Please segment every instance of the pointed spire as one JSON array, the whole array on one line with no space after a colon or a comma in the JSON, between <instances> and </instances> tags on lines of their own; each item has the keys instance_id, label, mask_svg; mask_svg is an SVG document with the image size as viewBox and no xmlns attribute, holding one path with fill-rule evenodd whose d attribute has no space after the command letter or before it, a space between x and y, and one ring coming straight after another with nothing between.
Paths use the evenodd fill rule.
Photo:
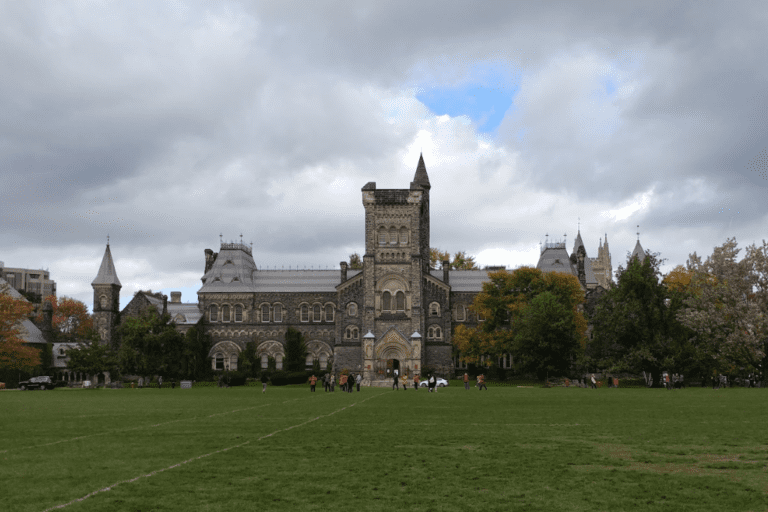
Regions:
<instances>
[{"instance_id":1,"label":"pointed spire","mask_svg":"<svg viewBox=\"0 0 768 512\"><path fill-rule=\"evenodd\" d=\"M579 230L575 239L574 243L573 254L577 253L579 247L584 245L580 234L580 230Z\"/></svg>"},{"instance_id":2,"label":"pointed spire","mask_svg":"<svg viewBox=\"0 0 768 512\"><path fill-rule=\"evenodd\" d=\"M109 244L107 244L100 268L96 277L92 283L92 285L105 284L122 286L117 276L112 257Z\"/></svg>"},{"instance_id":3,"label":"pointed spire","mask_svg":"<svg viewBox=\"0 0 768 512\"><path fill-rule=\"evenodd\" d=\"M414 177L413 182L420 185L424 188L429 189L431 188L422 153L420 156L416 171Z\"/></svg>"}]
</instances>

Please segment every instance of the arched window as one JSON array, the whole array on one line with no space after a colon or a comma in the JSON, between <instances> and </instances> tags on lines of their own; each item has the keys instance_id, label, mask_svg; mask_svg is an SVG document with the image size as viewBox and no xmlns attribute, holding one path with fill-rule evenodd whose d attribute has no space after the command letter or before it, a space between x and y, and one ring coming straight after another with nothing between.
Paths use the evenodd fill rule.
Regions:
<instances>
[{"instance_id":1,"label":"arched window","mask_svg":"<svg viewBox=\"0 0 768 512\"><path fill-rule=\"evenodd\" d=\"M235 371L237 370L238 366L238 357L236 354L232 354L230 357L229 365L229 369Z\"/></svg>"},{"instance_id":2,"label":"arched window","mask_svg":"<svg viewBox=\"0 0 768 512\"><path fill-rule=\"evenodd\" d=\"M283 357L281 354L277 354L275 358L276 360L276 369L278 370L282 370L283 368Z\"/></svg>"},{"instance_id":3,"label":"arched window","mask_svg":"<svg viewBox=\"0 0 768 512\"><path fill-rule=\"evenodd\" d=\"M400 291L399 290L396 294L396 305L397 311L405 311L405 296L404 292Z\"/></svg>"},{"instance_id":4,"label":"arched window","mask_svg":"<svg viewBox=\"0 0 768 512\"><path fill-rule=\"evenodd\" d=\"M231 318L230 317L230 309L229 305L223 305L222 308L222 321L225 322L230 322Z\"/></svg>"},{"instance_id":5,"label":"arched window","mask_svg":"<svg viewBox=\"0 0 768 512\"><path fill-rule=\"evenodd\" d=\"M391 294L389 291L385 291L382 295L382 310L385 311L391 311Z\"/></svg>"},{"instance_id":6,"label":"arched window","mask_svg":"<svg viewBox=\"0 0 768 512\"><path fill-rule=\"evenodd\" d=\"M457 321L462 322L466 321L466 309L464 305L458 305L457 308Z\"/></svg>"},{"instance_id":7,"label":"arched window","mask_svg":"<svg viewBox=\"0 0 768 512\"><path fill-rule=\"evenodd\" d=\"M430 316L440 316L440 307L439 303L433 301L430 305Z\"/></svg>"},{"instance_id":8,"label":"arched window","mask_svg":"<svg viewBox=\"0 0 768 512\"><path fill-rule=\"evenodd\" d=\"M307 368L311 368L313 366L314 360L314 356L310 353L308 353L306 357L305 363L305 367Z\"/></svg>"},{"instance_id":9,"label":"arched window","mask_svg":"<svg viewBox=\"0 0 768 512\"><path fill-rule=\"evenodd\" d=\"M387 233L386 228L382 227L379 230L378 236L379 240L379 245L384 246L387 244Z\"/></svg>"},{"instance_id":10,"label":"arched window","mask_svg":"<svg viewBox=\"0 0 768 512\"><path fill-rule=\"evenodd\" d=\"M321 353L320 358L320 364L321 370L325 370L327 367L328 359L328 355L324 353Z\"/></svg>"},{"instance_id":11,"label":"arched window","mask_svg":"<svg viewBox=\"0 0 768 512\"><path fill-rule=\"evenodd\" d=\"M316 322L320 322L322 319L321 315L322 311L321 305L317 304L316 303L313 307L313 321Z\"/></svg>"},{"instance_id":12,"label":"arched window","mask_svg":"<svg viewBox=\"0 0 768 512\"><path fill-rule=\"evenodd\" d=\"M278 323L282 322L282 305L280 304L274 304L272 309L273 319L274 322Z\"/></svg>"},{"instance_id":13,"label":"arched window","mask_svg":"<svg viewBox=\"0 0 768 512\"><path fill-rule=\"evenodd\" d=\"M270 320L270 306L267 304L263 304L261 307L261 312L262 322L267 324Z\"/></svg>"},{"instance_id":14,"label":"arched window","mask_svg":"<svg viewBox=\"0 0 768 512\"><path fill-rule=\"evenodd\" d=\"M234 310L235 322L242 322L243 320L243 309L241 305L235 305Z\"/></svg>"},{"instance_id":15,"label":"arched window","mask_svg":"<svg viewBox=\"0 0 768 512\"><path fill-rule=\"evenodd\" d=\"M108 300L106 296L105 295L101 295L100 298L100 303L101 309L107 309L108 305Z\"/></svg>"},{"instance_id":16,"label":"arched window","mask_svg":"<svg viewBox=\"0 0 768 512\"><path fill-rule=\"evenodd\" d=\"M398 241L398 233L396 228L392 227L390 230L390 235L389 237L390 245L397 245Z\"/></svg>"},{"instance_id":17,"label":"arched window","mask_svg":"<svg viewBox=\"0 0 768 512\"><path fill-rule=\"evenodd\" d=\"M434 333L434 337L437 339L442 339L442 329L439 327L435 327Z\"/></svg>"},{"instance_id":18,"label":"arched window","mask_svg":"<svg viewBox=\"0 0 768 512\"><path fill-rule=\"evenodd\" d=\"M347 339L351 339L351 332L352 332L351 328L348 327L345 331L345 338Z\"/></svg>"},{"instance_id":19,"label":"arched window","mask_svg":"<svg viewBox=\"0 0 768 512\"><path fill-rule=\"evenodd\" d=\"M352 335L353 339L358 339L359 337L359 331L357 328L353 328L352 331Z\"/></svg>"},{"instance_id":20,"label":"arched window","mask_svg":"<svg viewBox=\"0 0 768 512\"><path fill-rule=\"evenodd\" d=\"M268 354L264 353L261 357L261 367L262 369L266 369L268 368L269 360L268 362L269 357Z\"/></svg>"},{"instance_id":21,"label":"arched window","mask_svg":"<svg viewBox=\"0 0 768 512\"><path fill-rule=\"evenodd\" d=\"M309 308L307 304L301 306L301 322L308 322L309 320Z\"/></svg>"},{"instance_id":22,"label":"arched window","mask_svg":"<svg viewBox=\"0 0 768 512\"><path fill-rule=\"evenodd\" d=\"M218 352L215 356L215 369L218 370L223 370L224 368L224 358L223 354L219 353Z\"/></svg>"},{"instance_id":23,"label":"arched window","mask_svg":"<svg viewBox=\"0 0 768 512\"><path fill-rule=\"evenodd\" d=\"M329 304L325 306L325 321L328 322L333 322L334 318L334 310L332 305Z\"/></svg>"},{"instance_id":24,"label":"arched window","mask_svg":"<svg viewBox=\"0 0 768 512\"><path fill-rule=\"evenodd\" d=\"M478 318L478 322L482 322L485 321L485 317L482 313L478 312L477 316Z\"/></svg>"},{"instance_id":25,"label":"arched window","mask_svg":"<svg viewBox=\"0 0 768 512\"><path fill-rule=\"evenodd\" d=\"M407 228L403 227L401 228L400 229L400 244L403 245L407 245L408 243L408 232Z\"/></svg>"},{"instance_id":26,"label":"arched window","mask_svg":"<svg viewBox=\"0 0 768 512\"><path fill-rule=\"evenodd\" d=\"M215 305L211 305L209 309L209 321L212 322L217 322L218 320L218 307Z\"/></svg>"},{"instance_id":27,"label":"arched window","mask_svg":"<svg viewBox=\"0 0 768 512\"><path fill-rule=\"evenodd\" d=\"M353 302L348 304L347 313L348 311L348 316L352 317L356 317L357 315L357 307L356 303Z\"/></svg>"}]
</instances>

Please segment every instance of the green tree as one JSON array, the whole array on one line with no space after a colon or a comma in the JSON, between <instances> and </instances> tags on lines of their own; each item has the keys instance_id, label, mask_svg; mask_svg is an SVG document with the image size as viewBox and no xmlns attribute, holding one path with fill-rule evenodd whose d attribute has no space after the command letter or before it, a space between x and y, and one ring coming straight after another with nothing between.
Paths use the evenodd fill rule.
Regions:
<instances>
[{"instance_id":1,"label":"green tree","mask_svg":"<svg viewBox=\"0 0 768 512\"><path fill-rule=\"evenodd\" d=\"M349 268L355 270L362 270L363 264L361 257L358 253L354 253L349 255Z\"/></svg>"},{"instance_id":2,"label":"green tree","mask_svg":"<svg viewBox=\"0 0 768 512\"><path fill-rule=\"evenodd\" d=\"M578 356L584 341L586 322L579 308L584 300L584 295L577 278L569 274L553 273L543 273L535 268L523 267L510 272L503 270L488 273L489 281L483 284L483 291L475 297L472 309L485 320L474 327L459 324L454 334L454 346L464 362L478 364L485 355L493 361L505 353L513 354L516 369L523 372L534 372L543 377L551 366L551 374L564 373L573 356ZM548 351L552 353L539 365L540 355Z\"/></svg>"},{"instance_id":3,"label":"green tree","mask_svg":"<svg viewBox=\"0 0 768 512\"><path fill-rule=\"evenodd\" d=\"M169 315L160 316L154 309L148 309L140 317L124 319L118 330L121 341L121 345L118 354L119 365L123 373L142 375L163 375L170 378L176 378L181 376L183 354L184 350L184 337L176 329L174 324L169 322Z\"/></svg>"},{"instance_id":4,"label":"green tree","mask_svg":"<svg viewBox=\"0 0 768 512\"><path fill-rule=\"evenodd\" d=\"M117 374L118 365L116 356L109 346L95 341L85 341L67 351L69 359L67 365L70 370L76 372L81 372L90 375L98 374L104 372L109 372L113 375Z\"/></svg>"},{"instance_id":5,"label":"green tree","mask_svg":"<svg viewBox=\"0 0 768 512\"><path fill-rule=\"evenodd\" d=\"M212 372L211 364L208 355L212 346L212 341L210 335L205 332L202 326L204 320L201 318L196 325L190 328L186 333L184 337L184 344L182 352L181 371L183 377L193 380L201 380L209 376Z\"/></svg>"},{"instance_id":6,"label":"green tree","mask_svg":"<svg viewBox=\"0 0 768 512\"><path fill-rule=\"evenodd\" d=\"M261 361L256 350L256 342L247 342L245 349L238 356L238 370L242 372L249 377L255 377L261 372Z\"/></svg>"},{"instance_id":7,"label":"green tree","mask_svg":"<svg viewBox=\"0 0 768 512\"><path fill-rule=\"evenodd\" d=\"M285 335L286 344L285 351L285 368L289 371L300 371L305 369L307 351L303 336L299 331L292 327L289 327Z\"/></svg>"},{"instance_id":8,"label":"green tree","mask_svg":"<svg viewBox=\"0 0 768 512\"><path fill-rule=\"evenodd\" d=\"M592 337L585 352L588 367L639 373L646 370L658 376L662 370L686 372L693 360L689 340L690 334L675 317L687 292L680 286L678 272L671 278L669 287L664 283L659 269L662 261L657 254L647 254L643 261L629 256L626 268L621 265L617 271L617 284L609 289L599 300L591 321L593 328Z\"/></svg>"}]
</instances>

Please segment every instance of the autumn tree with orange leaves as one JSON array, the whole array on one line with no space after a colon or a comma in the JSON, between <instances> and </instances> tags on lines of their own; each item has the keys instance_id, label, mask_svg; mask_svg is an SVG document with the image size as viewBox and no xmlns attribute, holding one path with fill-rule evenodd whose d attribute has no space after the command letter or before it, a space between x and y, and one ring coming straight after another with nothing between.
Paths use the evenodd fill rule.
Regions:
<instances>
[{"instance_id":1,"label":"autumn tree with orange leaves","mask_svg":"<svg viewBox=\"0 0 768 512\"><path fill-rule=\"evenodd\" d=\"M577 278L573 275L561 273L543 273L535 268L523 267L510 272L503 270L488 273L489 281L483 284L483 291L477 295L471 309L486 319L474 328L459 324L453 336L454 346L463 362L479 363L484 355L494 361L506 352L513 355L515 370L524 373L534 373L540 377L568 374L572 358L577 356L584 346L587 323L578 306L584 302L584 293Z\"/></svg>"},{"instance_id":2,"label":"autumn tree with orange leaves","mask_svg":"<svg viewBox=\"0 0 768 512\"><path fill-rule=\"evenodd\" d=\"M22 371L31 371L41 364L40 353L38 349L25 345L21 330L21 322L28 318L33 309L33 305L22 299L17 299L0 291L0 368Z\"/></svg>"},{"instance_id":3,"label":"autumn tree with orange leaves","mask_svg":"<svg viewBox=\"0 0 768 512\"><path fill-rule=\"evenodd\" d=\"M92 316L88 313L87 306L82 302L78 300L64 296L59 298L53 295L44 298L43 302L50 301L53 307L52 328L59 341L98 341L98 336L95 329ZM35 320L39 324L42 319L41 312Z\"/></svg>"}]
</instances>

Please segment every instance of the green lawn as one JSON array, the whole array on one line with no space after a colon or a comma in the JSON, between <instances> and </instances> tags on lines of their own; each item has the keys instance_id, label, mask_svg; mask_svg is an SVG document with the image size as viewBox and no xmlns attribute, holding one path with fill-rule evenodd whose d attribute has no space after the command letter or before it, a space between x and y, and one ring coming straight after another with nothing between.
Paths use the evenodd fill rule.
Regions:
<instances>
[{"instance_id":1,"label":"green lawn","mask_svg":"<svg viewBox=\"0 0 768 512\"><path fill-rule=\"evenodd\" d=\"M41 511L69 503L64 510L135 511L161 510L402 511L474 510L603 511L642 510L687 511L768 511L768 392L763 389L689 389L670 391L650 389L496 388L481 392L452 386L434 393L367 388L358 393L309 393L308 387L270 387L265 395L256 387L232 388L19 391L0 391L0 511Z\"/></svg>"}]
</instances>

